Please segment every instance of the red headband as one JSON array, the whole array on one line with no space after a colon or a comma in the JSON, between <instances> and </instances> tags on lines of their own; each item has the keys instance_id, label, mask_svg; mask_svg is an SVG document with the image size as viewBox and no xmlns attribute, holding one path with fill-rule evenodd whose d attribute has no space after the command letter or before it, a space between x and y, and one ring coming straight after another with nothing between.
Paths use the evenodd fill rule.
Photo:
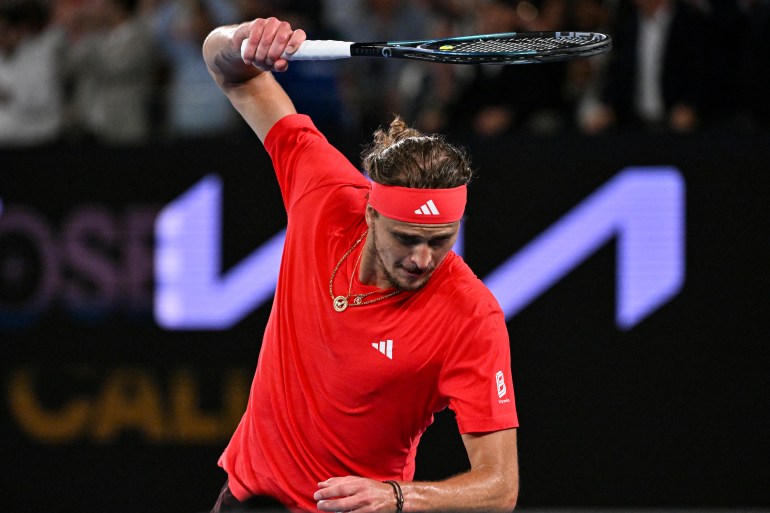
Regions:
<instances>
[{"instance_id":1,"label":"red headband","mask_svg":"<svg viewBox=\"0 0 770 513\"><path fill-rule=\"evenodd\" d=\"M369 204L382 215L398 221L421 224L444 224L458 221L462 218L467 198L467 189L466 185L448 189L423 189L394 186L386 186L373 182L369 198Z\"/></svg>"}]
</instances>

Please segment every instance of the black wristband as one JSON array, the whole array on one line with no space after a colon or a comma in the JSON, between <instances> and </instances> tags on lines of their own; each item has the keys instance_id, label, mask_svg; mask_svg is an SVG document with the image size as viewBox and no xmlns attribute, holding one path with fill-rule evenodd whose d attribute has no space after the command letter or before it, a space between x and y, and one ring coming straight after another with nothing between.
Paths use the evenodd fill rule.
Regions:
<instances>
[{"instance_id":1,"label":"black wristband","mask_svg":"<svg viewBox=\"0 0 770 513\"><path fill-rule=\"evenodd\" d=\"M391 480L387 480L383 482L389 484L393 487L395 495L396 501L396 513L402 513L403 506L404 502L403 494L400 485L395 481Z\"/></svg>"}]
</instances>

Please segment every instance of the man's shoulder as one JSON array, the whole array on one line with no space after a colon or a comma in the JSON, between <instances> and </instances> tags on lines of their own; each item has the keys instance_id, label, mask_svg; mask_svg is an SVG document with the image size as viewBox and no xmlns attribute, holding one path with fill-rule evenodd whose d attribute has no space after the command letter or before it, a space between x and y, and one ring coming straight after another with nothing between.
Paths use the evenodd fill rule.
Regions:
<instances>
[{"instance_id":1,"label":"man's shoulder","mask_svg":"<svg viewBox=\"0 0 770 513\"><path fill-rule=\"evenodd\" d=\"M452 302L453 308L458 308L470 314L476 312L501 311L499 304L494 296L484 283L477 276L461 256L452 251L447 255L446 260L442 265L443 269L439 276L440 280L438 291Z\"/></svg>"}]
</instances>

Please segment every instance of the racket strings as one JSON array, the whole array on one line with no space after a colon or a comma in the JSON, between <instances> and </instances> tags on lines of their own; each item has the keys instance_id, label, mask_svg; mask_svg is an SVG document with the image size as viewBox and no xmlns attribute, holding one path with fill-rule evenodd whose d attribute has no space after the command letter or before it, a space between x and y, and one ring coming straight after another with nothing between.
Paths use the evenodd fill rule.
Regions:
<instances>
[{"instance_id":1,"label":"racket strings","mask_svg":"<svg viewBox=\"0 0 770 513\"><path fill-rule=\"evenodd\" d=\"M565 49L595 43L588 38L571 37L527 38L505 39L489 39L469 41L465 41L450 45L437 45L436 49L446 52L455 53L511 53L534 52Z\"/></svg>"},{"instance_id":2,"label":"racket strings","mask_svg":"<svg viewBox=\"0 0 770 513\"><path fill-rule=\"evenodd\" d=\"M519 64L562 61L580 57L586 57L608 52L611 48L611 39L603 34L584 32L531 32L527 33L496 34L487 36L483 35L423 42L388 43L398 46L398 57L411 59L460 64ZM383 55L390 57L384 50Z\"/></svg>"}]
</instances>

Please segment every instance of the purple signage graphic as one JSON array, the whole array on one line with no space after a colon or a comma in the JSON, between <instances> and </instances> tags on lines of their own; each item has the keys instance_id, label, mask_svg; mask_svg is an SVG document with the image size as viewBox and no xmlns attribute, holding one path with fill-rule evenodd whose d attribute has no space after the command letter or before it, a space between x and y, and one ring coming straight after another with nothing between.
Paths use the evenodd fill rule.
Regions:
<instances>
[{"instance_id":1,"label":"purple signage graphic","mask_svg":"<svg viewBox=\"0 0 770 513\"><path fill-rule=\"evenodd\" d=\"M685 184L676 168L627 167L487 276L484 281L496 297L508 318L513 317L613 238L617 238L616 291L616 324L622 329L630 329L677 294L685 281Z\"/></svg>"},{"instance_id":2,"label":"purple signage graphic","mask_svg":"<svg viewBox=\"0 0 770 513\"><path fill-rule=\"evenodd\" d=\"M272 297L276 284L286 230L278 233L225 274L221 274L221 180L210 174L162 210L156 221L156 235L155 270L156 283L154 309L157 322L163 327L171 329L227 329Z\"/></svg>"},{"instance_id":3,"label":"purple signage graphic","mask_svg":"<svg viewBox=\"0 0 770 513\"><path fill-rule=\"evenodd\" d=\"M685 184L678 171L671 167L637 167L626 168L483 279L510 319L612 239L617 239L617 294L616 323L620 329L630 329L676 295L683 285L685 273ZM163 209L156 223L155 275L156 279L155 318L162 327L174 330L208 330L227 329L271 298L276 284L285 233L281 231L226 273L221 273L221 181L211 174ZM461 236L455 249L462 250Z\"/></svg>"}]
</instances>

